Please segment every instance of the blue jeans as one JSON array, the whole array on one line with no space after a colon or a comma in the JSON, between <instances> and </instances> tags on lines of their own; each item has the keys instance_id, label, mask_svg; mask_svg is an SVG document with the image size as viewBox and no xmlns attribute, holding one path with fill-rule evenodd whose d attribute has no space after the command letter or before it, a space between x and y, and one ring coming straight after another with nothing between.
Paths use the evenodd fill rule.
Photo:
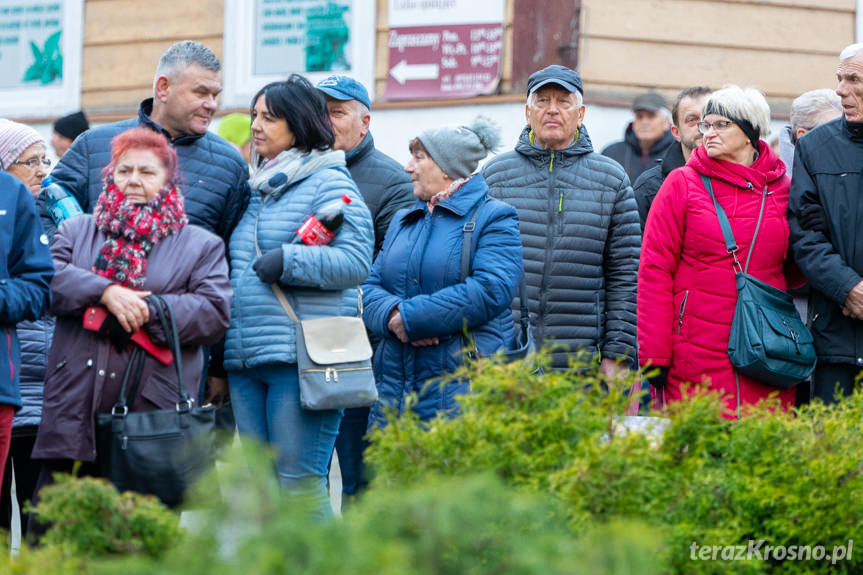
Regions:
<instances>
[{"instance_id":1,"label":"blue jeans","mask_svg":"<svg viewBox=\"0 0 863 575\"><path fill-rule=\"evenodd\" d=\"M254 438L272 445L276 453L276 470L280 483L290 492L311 503L313 516L319 518L332 517L332 511L327 491L327 471L342 415L341 410L312 411L303 409L300 404L297 368L296 364L273 364L229 373L228 377L235 417L240 435Z\"/></svg>"},{"instance_id":2,"label":"blue jeans","mask_svg":"<svg viewBox=\"0 0 863 575\"><path fill-rule=\"evenodd\" d=\"M344 416L341 422L338 437L335 444L342 478L343 508L348 496L358 495L368 484L364 462L364 453L369 444L364 437L367 433L370 407L358 407L344 410Z\"/></svg>"}]
</instances>

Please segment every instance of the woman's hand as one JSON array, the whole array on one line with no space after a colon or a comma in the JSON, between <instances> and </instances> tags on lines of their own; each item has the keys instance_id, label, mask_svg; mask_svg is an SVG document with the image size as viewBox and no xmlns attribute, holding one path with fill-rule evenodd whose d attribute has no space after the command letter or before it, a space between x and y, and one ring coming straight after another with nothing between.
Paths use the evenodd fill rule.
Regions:
<instances>
[{"instance_id":1,"label":"woman's hand","mask_svg":"<svg viewBox=\"0 0 863 575\"><path fill-rule=\"evenodd\" d=\"M149 319L149 308L144 298L152 293L148 291L140 291L127 288L113 283L105 289L100 299L100 303L106 307L117 319L124 330L131 333L141 328Z\"/></svg>"},{"instance_id":2,"label":"woman's hand","mask_svg":"<svg viewBox=\"0 0 863 575\"><path fill-rule=\"evenodd\" d=\"M409 339L407 335L399 309L396 306L390 313L388 321L388 329L403 343L409 343Z\"/></svg>"},{"instance_id":3,"label":"woman's hand","mask_svg":"<svg viewBox=\"0 0 863 575\"><path fill-rule=\"evenodd\" d=\"M427 347L437 345L439 344L439 338L433 337L410 342L413 347Z\"/></svg>"}]
</instances>

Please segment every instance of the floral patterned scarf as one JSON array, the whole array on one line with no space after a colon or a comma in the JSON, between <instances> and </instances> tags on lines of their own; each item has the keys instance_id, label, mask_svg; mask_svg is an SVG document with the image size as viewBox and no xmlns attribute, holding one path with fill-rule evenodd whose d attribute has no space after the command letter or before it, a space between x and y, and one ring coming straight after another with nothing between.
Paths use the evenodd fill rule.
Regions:
<instances>
[{"instance_id":1,"label":"floral patterned scarf","mask_svg":"<svg viewBox=\"0 0 863 575\"><path fill-rule=\"evenodd\" d=\"M112 176L108 174L94 211L96 225L106 236L106 241L100 250L93 268L96 273L126 287L141 288L145 280L147 259L153 246L166 237L179 231L188 221L185 213L183 199L174 187L166 185L147 203L141 204L129 202L116 186Z\"/></svg>"}]
</instances>

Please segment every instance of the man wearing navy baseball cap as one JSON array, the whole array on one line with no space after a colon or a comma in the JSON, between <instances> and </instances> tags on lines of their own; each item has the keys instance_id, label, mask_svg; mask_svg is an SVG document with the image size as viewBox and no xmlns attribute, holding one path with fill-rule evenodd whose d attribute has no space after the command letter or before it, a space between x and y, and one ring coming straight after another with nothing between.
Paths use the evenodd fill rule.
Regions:
<instances>
[{"instance_id":1,"label":"man wearing navy baseball cap","mask_svg":"<svg viewBox=\"0 0 863 575\"><path fill-rule=\"evenodd\" d=\"M379 251L391 219L398 209L414 206L413 185L401 165L375 147L372 135L369 131L371 117L370 110L371 104L367 90L360 82L347 76L337 75L324 79L315 87L325 95L330 119L335 133L334 149L343 150L346 156L347 167L372 215L375 235L374 257ZM367 445L363 438L366 434L369 411L367 407L345 410L336 444L342 476L343 494L343 503L347 502L367 484L363 463L363 453Z\"/></svg>"},{"instance_id":2,"label":"man wearing navy baseball cap","mask_svg":"<svg viewBox=\"0 0 863 575\"><path fill-rule=\"evenodd\" d=\"M519 213L530 317L538 341L553 339L552 368L567 369L571 354L582 350L599 358L602 371L609 378L631 365L635 357L636 329L636 285L641 233L637 209L629 179L618 163L595 152L584 122L583 83L577 72L564 66L553 65L533 73L527 82L526 125L513 151L502 154L487 163L483 170L492 196L512 204ZM512 303L517 315L521 303Z\"/></svg>"}]
</instances>

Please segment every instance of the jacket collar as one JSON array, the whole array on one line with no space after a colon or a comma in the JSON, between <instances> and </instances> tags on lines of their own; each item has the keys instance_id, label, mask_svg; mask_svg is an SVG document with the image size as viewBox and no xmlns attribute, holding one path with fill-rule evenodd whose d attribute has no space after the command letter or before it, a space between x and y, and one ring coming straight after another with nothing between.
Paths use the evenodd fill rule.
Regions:
<instances>
[{"instance_id":1,"label":"jacket collar","mask_svg":"<svg viewBox=\"0 0 863 575\"><path fill-rule=\"evenodd\" d=\"M782 178L786 172L785 165L767 144L764 140L759 140L758 159L750 166L746 166L728 161L711 159L702 145L694 150L687 165L693 167L698 173L703 174L715 179L723 180L737 187L746 188L750 184L759 191L765 186Z\"/></svg>"},{"instance_id":2,"label":"jacket collar","mask_svg":"<svg viewBox=\"0 0 863 575\"><path fill-rule=\"evenodd\" d=\"M542 164L547 163L550 159L552 151L536 147L531 141L530 134L531 130L529 126L525 126L520 136L515 148L517 152ZM572 158L593 152L594 149L586 127L583 123L579 130L578 139L566 149L554 151L555 155L555 164L556 166L560 158Z\"/></svg>"},{"instance_id":3,"label":"jacket collar","mask_svg":"<svg viewBox=\"0 0 863 575\"><path fill-rule=\"evenodd\" d=\"M182 134L172 139L170 133L150 118L152 112L153 104L153 98L147 98L140 103L138 114L139 122L145 126L155 131L163 134L169 141L173 145L189 145L196 142L205 134Z\"/></svg>"},{"instance_id":4,"label":"jacket collar","mask_svg":"<svg viewBox=\"0 0 863 575\"><path fill-rule=\"evenodd\" d=\"M843 127L843 131L847 137L853 141L858 142L863 142L863 122L849 122L843 114L840 121L841 121Z\"/></svg>"},{"instance_id":5,"label":"jacket collar","mask_svg":"<svg viewBox=\"0 0 863 575\"><path fill-rule=\"evenodd\" d=\"M375 148L374 141L371 133L369 131L358 146L349 154L345 153L345 158L347 166L350 167L357 162L371 153Z\"/></svg>"},{"instance_id":6,"label":"jacket collar","mask_svg":"<svg viewBox=\"0 0 863 575\"><path fill-rule=\"evenodd\" d=\"M686 164L683 154L682 148L680 142L675 142L675 144L670 146L664 153L661 159L661 172L663 179L673 170Z\"/></svg>"},{"instance_id":7,"label":"jacket collar","mask_svg":"<svg viewBox=\"0 0 863 575\"><path fill-rule=\"evenodd\" d=\"M461 217L468 213L476 203L484 199L488 191L488 187L484 178L481 173L475 174L451 196L438 203L435 207L435 211L443 209L457 216ZM428 210L427 202L417 199L415 204L401 219L406 222L422 218Z\"/></svg>"}]
</instances>

